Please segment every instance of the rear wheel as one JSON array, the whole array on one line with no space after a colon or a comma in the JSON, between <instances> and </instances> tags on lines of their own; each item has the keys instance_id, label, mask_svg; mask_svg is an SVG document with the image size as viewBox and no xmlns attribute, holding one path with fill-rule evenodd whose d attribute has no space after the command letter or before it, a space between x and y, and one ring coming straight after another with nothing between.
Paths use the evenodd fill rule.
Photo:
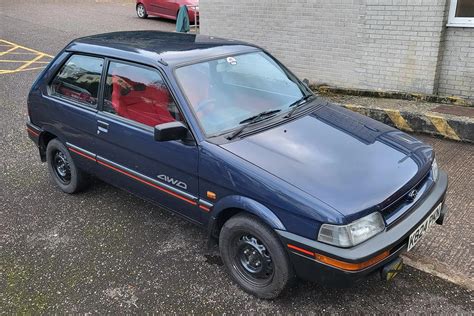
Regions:
<instances>
[{"instance_id":1,"label":"rear wheel","mask_svg":"<svg viewBox=\"0 0 474 316\"><path fill-rule=\"evenodd\" d=\"M54 181L61 189L63 191L67 193L75 193L85 188L89 182L86 174L77 168L67 148L57 139L53 139L47 144L46 154L47 162L49 171Z\"/></svg>"},{"instance_id":2,"label":"rear wheel","mask_svg":"<svg viewBox=\"0 0 474 316\"><path fill-rule=\"evenodd\" d=\"M145 6L143 4L139 3L136 7L137 16L140 18L144 19L148 17L148 15Z\"/></svg>"},{"instance_id":3,"label":"rear wheel","mask_svg":"<svg viewBox=\"0 0 474 316\"><path fill-rule=\"evenodd\" d=\"M238 214L227 221L222 228L219 238L219 245L221 256L228 272L236 283L246 291L260 298L271 299L275 298L292 283L294 277L294 273L289 261L287 254L274 232L266 225L260 222L256 217L246 214Z\"/></svg>"}]
</instances>

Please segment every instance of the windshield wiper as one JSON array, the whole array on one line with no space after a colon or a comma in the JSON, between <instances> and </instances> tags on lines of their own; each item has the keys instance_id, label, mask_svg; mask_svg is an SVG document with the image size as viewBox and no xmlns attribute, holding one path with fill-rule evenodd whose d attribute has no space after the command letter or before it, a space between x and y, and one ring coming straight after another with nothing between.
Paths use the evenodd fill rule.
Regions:
<instances>
[{"instance_id":1,"label":"windshield wiper","mask_svg":"<svg viewBox=\"0 0 474 316\"><path fill-rule=\"evenodd\" d=\"M292 115L296 110L298 108L302 105L304 105L308 99L312 98L315 95L310 94L305 96L304 96L298 100L289 105L288 108L292 108L291 109L285 116L285 118L288 118L292 116Z\"/></svg>"},{"instance_id":2,"label":"windshield wiper","mask_svg":"<svg viewBox=\"0 0 474 316\"><path fill-rule=\"evenodd\" d=\"M245 119L239 122L239 124L246 124L244 125L243 125L233 133L229 136L226 139L231 140L237 136L247 128L248 126L258 122L264 119L265 119L269 118L273 116L277 113L281 111L280 109L273 109L275 110L270 110L264 111Z\"/></svg>"}]
</instances>

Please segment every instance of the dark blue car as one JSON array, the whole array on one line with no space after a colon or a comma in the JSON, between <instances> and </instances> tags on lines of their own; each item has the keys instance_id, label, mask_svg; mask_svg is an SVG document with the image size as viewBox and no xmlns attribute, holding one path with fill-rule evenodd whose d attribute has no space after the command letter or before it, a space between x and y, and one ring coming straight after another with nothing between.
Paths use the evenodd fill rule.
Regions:
<instances>
[{"instance_id":1,"label":"dark blue car","mask_svg":"<svg viewBox=\"0 0 474 316\"><path fill-rule=\"evenodd\" d=\"M404 133L373 120L324 101L266 51L251 44L199 35L141 31L103 34L76 39L60 52L34 83L28 98L28 134L38 147L41 160L46 162L53 179L64 192L74 193L84 188L92 175L162 206L207 229L210 240L218 243L222 259L229 274L246 291L263 298L275 298L297 277L327 283L346 283L359 280L374 272L389 280L401 270L400 253L411 249L433 223L442 224L446 211L444 203L448 175L438 169L432 148Z\"/></svg>"}]
</instances>

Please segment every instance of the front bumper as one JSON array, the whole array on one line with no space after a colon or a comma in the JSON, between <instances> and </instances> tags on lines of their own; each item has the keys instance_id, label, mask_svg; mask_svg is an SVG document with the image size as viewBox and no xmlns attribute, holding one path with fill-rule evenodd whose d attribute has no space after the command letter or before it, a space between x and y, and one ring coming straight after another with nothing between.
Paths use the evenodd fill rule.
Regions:
<instances>
[{"instance_id":1,"label":"front bumper","mask_svg":"<svg viewBox=\"0 0 474 316\"><path fill-rule=\"evenodd\" d=\"M444 200L448 184L447 174L440 170L438 180L424 199L413 208L399 223L370 239L352 248L340 248L303 237L286 231L276 230L283 244L288 247L289 256L297 275L303 279L328 284L343 285L361 280L373 273L380 272L382 268L396 258L407 249L409 235L431 214L431 211ZM363 268L355 270L342 269L318 260L321 256L337 262L348 263L348 265L360 264ZM446 208L444 204L438 223L442 223L446 212Z\"/></svg>"}]
</instances>

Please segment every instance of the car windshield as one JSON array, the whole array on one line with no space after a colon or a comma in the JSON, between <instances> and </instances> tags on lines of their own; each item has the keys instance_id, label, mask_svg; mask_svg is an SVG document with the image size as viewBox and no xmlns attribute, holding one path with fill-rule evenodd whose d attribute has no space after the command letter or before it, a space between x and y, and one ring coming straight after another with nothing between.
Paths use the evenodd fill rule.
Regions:
<instances>
[{"instance_id":1,"label":"car windshield","mask_svg":"<svg viewBox=\"0 0 474 316\"><path fill-rule=\"evenodd\" d=\"M284 112L290 110L290 106L310 94L298 80L266 54L262 52L255 52L225 57L181 67L176 70L176 77L194 112L202 128L207 136L216 136L230 131L244 124L248 119L266 111Z\"/></svg>"}]
</instances>

